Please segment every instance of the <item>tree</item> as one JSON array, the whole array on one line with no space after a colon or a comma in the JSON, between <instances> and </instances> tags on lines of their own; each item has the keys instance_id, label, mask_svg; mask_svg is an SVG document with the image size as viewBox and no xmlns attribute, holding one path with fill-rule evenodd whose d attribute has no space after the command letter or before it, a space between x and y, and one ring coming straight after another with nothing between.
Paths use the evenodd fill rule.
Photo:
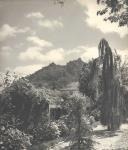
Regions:
<instances>
[{"instance_id":1,"label":"tree","mask_svg":"<svg viewBox=\"0 0 128 150\"><path fill-rule=\"evenodd\" d=\"M12 127L10 128L9 128L6 126L2 126L0 125L1 126L0 131L0 149L3 150L24 150L22 149L26 150L30 148L31 144L30 139L31 141L31 136L22 132L21 131L17 129Z\"/></svg>"},{"instance_id":2,"label":"tree","mask_svg":"<svg viewBox=\"0 0 128 150\"><path fill-rule=\"evenodd\" d=\"M92 130L90 124L87 108L89 104L89 99L87 97L79 95L80 94L74 94L68 97L67 97L66 93L64 96L65 96L62 106L63 106L66 111L67 109L67 125L70 131L70 133L69 137L71 141L71 149L74 150L87 150L85 149L91 150L93 149L92 132Z\"/></svg>"},{"instance_id":3,"label":"tree","mask_svg":"<svg viewBox=\"0 0 128 150\"><path fill-rule=\"evenodd\" d=\"M99 51L99 57L93 60L90 67L84 67L81 74L80 81L80 91L91 98L93 101L91 111L95 109L100 110L101 114L101 122L103 125L107 125L109 130L115 130L119 128L121 123L125 120L126 108L125 106L126 102L124 99L124 88L122 84L123 84L124 80L121 79L124 78L125 74L121 73L125 71L122 70L126 70L126 67L121 67L121 59L117 52L113 52L108 43L104 38L100 42L98 47Z\"/></svg>"},{"instance_id":4,"label":"tree","mask_svg":"<svg viewBox=\"0 0 128 150\"><path fill-rule=\"evenodd\" d=\"M108 21L108 19L111 23L115 22L118 23L120 27L123 26L128 26L128 0L97 0L97 4L99 4L103 6L103 8L101 10L97 11L97 15L103 15L107 14L107 15L104 19L104 21ZM65 1L66 0L54 0L54 2L60 4L62 6L64 5Z\"/></svg>"},{"instance_id":5,"label":"tree","mask_svg":"<svg viewBox=\"0 0 128 150\"><path fill-rule=\"evenodd\" d=\"M66 0L54 0L55 5L57 3L61 5L62 7L64 5L64 1Z\"/></svg>"},{"instance_id":6,"label":"tree","mask_svg":"<svg viewBox=\"0 0 128 150\"><path fill-rule=\"evenodd\" d=\"M125 106L124 103L124 99L122 90L121 85L120 65L120 57L116 55L113 54L111 49L108 43L105 39L102 39L99 44L99 48L100 62L102 66L102 73L103 83L102 81L103 87L103 95L101 109L101 123L108 126L108 130L115 130L119 128L121 123L122 123L123 114L123 110Z\"/></svg>"},{"instance_id":7,"label":"tree","mask_svg":"<svg viewBox=\"0 0 128 150\"><path fill-rule=\"evenodd\" d=\"M98 93L100 89L99 84L100 86L99 81L100 79L98 75L98 65L97 63L98 59L95 59L84 65L83 66L80 76L79 81L79 91L84 95L88 96L93 102L94 104L97 101L98 97Z\"/></svg>"},{"instance_id":8,"label":"tree","mask_svg":"<svg viewBox=\"0 0 128 150\"><path fill-rule=\"evenodd\" d=\"M108 16L104 18L105 21L109 20L111 23L116 22L120 25L118 26L128 26L128 0L97 0L98 5L99 4L101 4L105 7L103 9L98 11L97 14L98 15L103 15L107 14Z\"/></svg>"},{"instance_id":9,"label":"tree","mask_svg":"<svg viewBox=\"0 0 128 150\"><path fill-rule=\"evenodd\" d=\"M128 57L125 57L125 59L122 65L121 66L121 75L122 83L124 86L128 86Z\"/></svg>"},{"instance_id":10,"label":"tree","mask_svg":"<svg viewBox=\"0 0 128 150\"><path fill-rule=\"evenodd\" d=\"M5 89L5 88L10 86L12 83L20 78L21 77L14 72L8 71L7 71L4 73L0 72L0 84L1 90Z\"/></svg>"},{"instance_id":11,"label":"tree","mask_svg":"<svg viewBox=\"0 0 128 150\"><path fill-rule=\"evenodd\" d=\"M47 93L45 89L40 90L36 89L35 88L27 79L23 78L20 79L14 82L8 87L5 88L0 96L0 116L5 115L3 114L8 114L11 116L6 120L10 119L13 125L14 125L14 123L18 118L21 122L21 125L16 127L19 129L26 130L31 126L32 127L36 127L42 120L46 121L48 116L48 108Z\"/></svg>"},{"instance_id":12,"label":"tree","mask_svg":"<svg viewBox=\"0 0 128 150\"><path fill-rule=\"evenodd\" d=\"M90 107L88 107L89 116L90 115L91 115L96 119L94 120L99 120L100 118L100 113L101 101L102 91L103 93L102 84L102 77L100 73L99 72L99 58L95 58L97 59L92 60L87 64L84 65L81 72L79 80L79 91L84 95L89 97L90 99Z\"/></svg>"}]
</instances>

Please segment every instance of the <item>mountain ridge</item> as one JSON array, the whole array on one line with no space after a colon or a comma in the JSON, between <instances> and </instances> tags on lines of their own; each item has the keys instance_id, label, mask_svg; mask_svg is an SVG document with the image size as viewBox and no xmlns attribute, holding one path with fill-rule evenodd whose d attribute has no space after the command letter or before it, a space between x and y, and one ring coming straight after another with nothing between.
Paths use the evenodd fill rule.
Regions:
<instances>
[{"instance_id":1,"label":"mountain ridge","mask_svg":"<svg viewBox=\"0 0 128 150\"><path fill-rule=\"evenodd\" d=\"M65 87L69 84L73 82L78 82L80 73L82 68L82 66L86 63L80 58L79 58L76 60L69 61L66 65L60 65L53 63L49 64L48 66L44 67L32 74L28 76L27 75L27 79L29 79L31 83L35 85L38 88L44 87L52 89L60 89Z\"/></svg>"}]
</instances>

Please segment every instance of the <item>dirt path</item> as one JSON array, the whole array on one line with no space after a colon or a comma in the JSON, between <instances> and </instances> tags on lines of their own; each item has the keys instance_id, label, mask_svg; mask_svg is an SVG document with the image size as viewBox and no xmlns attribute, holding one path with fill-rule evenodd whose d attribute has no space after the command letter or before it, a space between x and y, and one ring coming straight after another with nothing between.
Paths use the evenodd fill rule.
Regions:
<instances>
[{"instance_id":1,"label":"dirt path","mask_svg":"<svg viewBox=\"0 0 128 150\"><path fill-rule=\"evenodd\" d=\"M94 146L96 150L128 150L128 124L123 124L120 129L121 130L114 132L116 133L108 131L104 128L102 127L104 126L99 125L94 129L94 133L93 140L96 142ZM67 146L68 147L70 143L71 142L69 142L62 141L58 143L53 147L48 150L68 150Z\"/></svg>"},{"instance_id":2,"label":"dirt path","mask_svg":"<svg viewBox=\"0 0 128 150\"><path fill-rule=\"evenodd\" d=\"M115 133L107 131L105 129L101 128L101 131L99 127L99 129L95 129L94 134L94 139L97 143L95 145L95 149L98 150L128 150L128 124L124 124L122 125L120 130L115 132Z\"/></svg>"},{"instance_id":3,"label":"dirt path","mask_svg":"<svg viewBox=\"0 0 128 150\"><path fill-rule=\"evenodd\" d=\"M68 150L67 146L68 147L70 143L71 142L67 142L64 141L60 142L54 146L55 147L48 149L51 150Z\"/></svg>"}]
</instances>

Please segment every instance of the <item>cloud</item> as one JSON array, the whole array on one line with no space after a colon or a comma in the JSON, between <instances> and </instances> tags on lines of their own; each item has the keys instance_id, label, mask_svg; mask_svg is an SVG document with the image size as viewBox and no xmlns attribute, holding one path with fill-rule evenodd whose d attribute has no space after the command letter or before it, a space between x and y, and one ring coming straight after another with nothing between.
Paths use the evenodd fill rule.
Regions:
<instances>
[{"instance_id":1,"label":"cloud","mask_svg":"<svg viewBox=\"0 0 128 150\"><path fill-rule=\"evenodd\" d=\"M29 47L25 52L21 52L19 55L19 59L23 61L31 61L29 60L34 61L38 61L44 63L42 64L47 64L53 62L57 63L61 63L64 59L64 50L61 48L57 49L53 49L48 52L44 54L43 52L42 54L42 48L40 47Z\"/></svg>"},{"instance_id":2,"label":"cloud","mask_svg":"<svg viewBox=\"0 0 128 150\"><path fill-rule=\"evenodd\" d=\"M41 47L29 47L25 52L21 52L19 55L20 60L26 61L29 60L42 60L43 58L41 52L42 48L41 50Z\"/></svg>"},{"instance_id":3,"label":"cloud","mask_svg":"<svg viewBox=\"0 0 128 150\"><path fill-rule=\"evenodd\" d=\"M1 47L0 53L0 57L4 58L10 56L12 48L8 46L5 46Z\"/></svg>"},{"instance_id":4,"label":"cloud","mask_svg":"<svg viewBox=\"0 0 128 150\"><path fill-rule=\"evenodd\" d=\"M12 48L8 46L4 46L0 49L3 51L8 51L12 50Z\"/></svg>"},{"instance_id":5,"label":"cloud","mask_svg":"<svg viewBox=\"0 0 128 150\"><path fill-rule=\"evenodd\" d=\"M65 52L63 48L57 48L59 49L54 49L50 51L47 53L46 52L45 58L46 56L46 60L48 60L52 62L59 63L60 63L64 60L65 54Z\"/></svg>"},{"instance_id":6,"label":"cloud","mask_svg":"<svg viewBox=\"0 0 128 150\"><path fill-rule=\"evenodd\" d=\"M80 57L86 62L87 62L93 58L94 59L98 57L99 56L98 51L98 47L93 46L95 47L90 47L86 46L82 45L84 46L79 46L76 48L68 52L67 51L67 56L72 56L70 57L75 56L76 58ZM121 57L123 62L126 58L127 56L128 58L128 49L125 49L121 50L117 50L117 52Z\"/></svg>"},{"instance_id":7,"label":"cloud","mask_svg":"<svg viewBox=\"0 0 128 150\"><path fill-rule=\"evenodd\" d=\"M62 28L63 27L63 23L59 20L39 20L38 22L39 26L47 28L53 30L57 28Z\"/></svg>"},{"instance_id":8,"label":"cloud","mask_svg":"<svg viewBox=\"0 0 128 150\"><path fill-rule=\"evenodd\" d=\"M26 15L27 18L35 18L40 19L44 18L44 15L40 12L32 12Z\"/></svg>"},{"instance_id":9,"label":"cloud","mask_svg":"<svg viewBox=\"0 0 128 150\"><path fill-rule=\"evenodd\" d=\"M86 62L87 62L93 58L99 57L98 56L98 48L96 47L90 47L82 45L80 46L79 46L73 49L66 52L66 58L70 59L68 60L78 59L76 58L81 58Z\"/></svg>"},{"instance_id":10,"label":"cloud","mask_svg":"<svg viewBox=\"0 0 128 150\"><path fill-rule=\"evenodd\" d=\"M34 64L34 65L20 66L19 66L15 68L14 67L14 72L15 72L24 76L30 74L31 74L38 70L42 68L44 66L41 64Z\"/></svg>"},{"instance_id":11,"label":"cloud","mask_svg":"<svg viewBox=\"0 0 128 150\"><path fill-rule=\"evenodd\" d=\"M122 61L125 61L123 60L128 59L128 49L124 49L122 50L117 50L117 52L121 57Z\"/></svg>"},{"instance_id":12,"label":"cloud","mask_svg":"<svg viewBox=\"0 0 128 150\"><path fill-rule=\"evenodd\" d=\"M81 57L84 61L88 61L92 59L93 58L97 58L98 56L98 48L96 47L84 47L85 51L84 52L81 56Z\"/></svg>"},{"instance_id":13,"label":"cloud","mask_svg":"<svg viewBox=\"0 0 128 150\"><path fill-rule=\"evenodd\" d=\"M24 73L26 75L38 70L42 67L47 65L52 62L54 62L58 64L64 64L70 60L73 60L78 58L82 58L83 61L87 62L93 58L97 58L98 56L98 48L96 47L90 47L86 46L82 45L84 46L79 46L71 50L65 50L61 48L55 49L54 49L50 51L45 54L43 54L41 48L37 47L32 47L28 48L25 52L20 53L20 57L19 55L20 60L25 61L31 61L29 60L36 61L34 60L41 62L37 65L35 65L21 66L17 67L13 70L15 71L22 74ZM121 50L117 51L118 55L119 53L123 59L123 61L126 55L128 56L128 49L124 49L126 50Z\"/></svg>"},{"instance_id":14,"label":"cloud","mask_svg":"<svg viewBox=\"0 0 128 150\"><path fill-rule=\"evenodd\" d=\"M71 56L75 56L75 58L81 57L85 62L87 62L93 58L94 59L98 57L99 56L98 51L98 47L93 46L95 47L90 47L86 46L82 45L84 46L79 46L76 48L68 52L67 53L67 58L69 56L73 57ZM124 49L122 50L117 50L117 55L118 53L121 57L123 62L127 57L128 59L128 49Z\"/></svg>"},{"instance_id":15,"label":"cloud","mask_svg":"<svg viewBox=\"0 0 128 150\"><path fill-rule=\"evenodd\" d=\"M0 28L0 41L1 41L7 38L8 37L16 36L15 35L16 31L15 28L10 26L11 25L5 24Z\"/></svg>"},{"instance_id":16,"label":"cloud","mask_svg":"<svg viewBox=\"0 0 128 150\"><path fill-rule=\"evenodd\" d=\"M40 37L34 36L29 36L28 38L27 36L27 41L31 42L37 46L42 47L52 47L52 43L39 38Z\"/></svg>"},{"instance_id":17,"label":"cloud","mask_svg":"<svg viewBox=\"0 0 128 150\"><path fill-rule=\"evenodd\" d=\"M30 29L27 27L22 29L17 27L10 26L9 24L4 24L0 29L0 41L2 41L9 37L17 36L15 35L18 33L25 33L29 31Z\"/></svg>"},{"instance_id":18,"label":"cloud","mask_svg":"<svg viewBox=\"0 0 128 150\"><path fill-rule=\"evenodd\" d=\"M19 59L23 61L37 61L41 62L45 65L46 65L52 62L63 64L67 61L79 58L81 57L83 60L87 62L88 61L92 59L93 58L99 57L98 56L98 51L97 47L80 46L77 47L71 50L66 50L62 48L54 49L49 50L49 51L44 53L41 47L38 47L34 46L36 47L32 46L34 47L30 47L25 51L20 53L19 55Z\"/></svg>"},{"instance_id":19,"label":"cloud","mask_svg":"<svg viewBox=\"0 0 128 150\"><path fill-rule=\"evenodd\" d=\"M5 58L10 56L10 52L6 51L0 51L0 59L3 58L1 59L5 59Z\"/></svg>"},{"instance_id":20,"label":"cloud","mask_svg":"<svg viewBox=\"0 0 128 150\"><path fill-rule=\"evenodd\" d=\"M35 47L37 46L30 47L25 51L20 53L19 55L19 59L22 61L26 62L35 61L39 63L39 65L35 65L21 66L15 68L15 71L21 73L28 74L32 73L37 70L44 66L48 65L48 64L53 62L59 64L64 64L70 60L72 60L76 59L81 58L86 62L87 62L93 58L96 58L98 55L98 48L96 47L90 47L82 45L70 50L64 50L63 48L53 49L52 49L47 52L43 53L43 52L41 47Z\"/></svg>"},{"instance_id":21,"label":"cloud","mask_svg":"<svg viewBox=\"0 0 128 150\"><path fill-rule=\"evenodd\" d=\"M45 16L40 12L33 12L28 14L27 13L26 18L34 18L38 19L37 22L40 27L48 28L49 29L53 30L57 28L62 28L63 27L63 23L59 20L54 20L44 19Z\"/></svg>"},{"instance_id":22,"label":"cloud","mask_svg":"<svg viewBox=\"0 0 128 150\"><path fill-rule=\"evenodd\" d=\"M116 23L111 23L108 21L106 22L102 19L106 16L102 15L104 16L97 16L96 14L99 9L100 11L101 6L100 6L96 4L96 0L85 1L83 0L77 0L79 4L83 6L84 8L85 6L85 10L84 13L88 16L84 19L85 21L89 26L100 30L101 32L106 33L111 33L115 32L116 33L122 38L126 35L128 34L128 30L127 27L118 27L118 24Z\"/></svg>"}]
</instances>

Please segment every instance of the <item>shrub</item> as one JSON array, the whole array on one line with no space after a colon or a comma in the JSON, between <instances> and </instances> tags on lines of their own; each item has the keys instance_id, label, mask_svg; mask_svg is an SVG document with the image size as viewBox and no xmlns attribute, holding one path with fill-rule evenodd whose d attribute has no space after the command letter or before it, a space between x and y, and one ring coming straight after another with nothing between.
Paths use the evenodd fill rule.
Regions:
<instances>
[{"instance_id":1,"label":"shrub","mask_svg":"<svg viewBox=\"0 0 128 150\"><path fill-rule=\"evenodd\" d=\"M82 95L76 94L72 94L68 99L67 97L63 103L63 104L66 109L68 114L67 113L67 118L66 122L68 126L69 130L70 128L70 133L69 138L71 142L71 144L70 148L73 150L92 150L93 148L92 131L89 118L88 116L89 116L87 109L87 108L90 105L88 101L89 101L88 97L83 97Z\"/></svg>"},{"instance_id":2,"label":"shrub","mask_svg":"<svg viewBox=\"0 0 128 150\"><path fill-rule=\"evenodd\" d=\"M69 135L69 130L66 124L63 120L59 120L56 122L60 131L60 136L63 137Z\"/></svg>"},{"instance_id":3,"label":"shrub","mask_svg":"<svg viewBox=\"0 0 128 150\"><path fill-rule=\"evenodd\" d=\"M18 118L21 122L21 125L18 125L17 127L19 130L19 126L24 130L26 131L30 126L36 126L41 122L39 121L44 119L44 122L47 118L48 103L47 100L47 91L44 89L37 89L27 80L23 78L20 79L12 83L11 86L5 88L2 92L0 98L0 116L2 116L6 114L9 114L11 119L13 115L17 121ZM43 115L43 119L42 117ZM7 120L8 122L8 119Z\"/></svg>"},{"instance_id":4,"label":"shrub","mask_svg":"<svg viewBox=\"0 0 128 150\"><path fill-rule=\"evenodd\" d=\"M0 149L3 150L27 150L29 146L30 148L31 144L30 139L31 138L30 136L24 133L17 129L11 128L6 129L4 126L1 126L0 131Z\"/></svg>"},{"instance_id":5,"label":"shrub","mask_svg":"<svg viewBox=\"0 0 128 150\"><path fill-rule=\"evenodd\" d=\"M59 137L60 135L60 131L58 126L57 123L53 122L51 122L48 126L47 128L46 135L47 136L46 139L55 139Z\"/></svg>"},{"instance_id":6,"label":"shrub","mask_svg":"<svg viewBox=\"0 0 128 150\"><path fill-rule=\"evenodd\" d=\"M57 124L58 123L52 122L48 124L41 125L33 130L32 133L33 131L33 135L34 139L33 137L33 143L39 143L43 141L47 141L56 139L60 136L60 132L61 133Z\"/></svg>"},{"instance_id":7,"label":"shrub","mask_svg":"<svg viewBox=\"0 0 128 150\"><path fill-rule=\"evenodd\" d=\"M22 149L26 150L26 149L31 146L31 141L30 143L31 136L26 134L18 129L17 130L17 126L21 125L20 124L20 120L16 120L16 118L15 117L8 113L1 115L0 118L0 150L24 150Z\"/></svg>"}]
</instances>

